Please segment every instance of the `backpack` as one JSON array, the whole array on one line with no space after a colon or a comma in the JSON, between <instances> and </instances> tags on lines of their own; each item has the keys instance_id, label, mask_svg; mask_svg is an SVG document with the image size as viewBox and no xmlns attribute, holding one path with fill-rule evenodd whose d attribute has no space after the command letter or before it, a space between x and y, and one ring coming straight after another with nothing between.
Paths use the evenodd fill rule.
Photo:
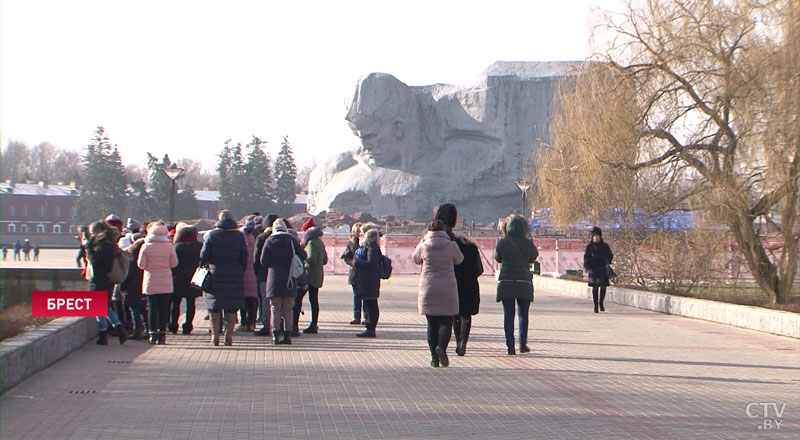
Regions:
<instances>
[{"instance_id":1,"label":"backpack","mask_svg":"<svg viewBox=\"0 0 800 440\"><path fill-rule=\"evenodd\" d=\"M378 274L381 279L388 279L391 277L392 269L392 260L388 257L382 254L378 267Z\"/></svg>"},{"instance_id":2,"label":"backpack","mask_svg":"<svg viewBox=\"0 0 800 440\"><path fill-rule=\"evenodd\" d=\"M112 268L108 275L111 282L115 284L120 284L126 279L128 272L131 256L127 251L121 251L115 255L112 261Z\"/></svg>"}]
</instances>

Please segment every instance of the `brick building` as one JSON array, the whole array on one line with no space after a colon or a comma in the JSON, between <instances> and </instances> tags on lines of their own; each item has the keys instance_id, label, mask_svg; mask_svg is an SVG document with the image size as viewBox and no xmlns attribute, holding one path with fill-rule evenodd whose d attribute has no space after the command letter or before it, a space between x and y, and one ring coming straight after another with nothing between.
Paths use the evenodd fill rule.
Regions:
<instances>
[{"instance_id":1,"label":"brick building","mask_svg":"<svg viewBox=\"0 0 800 440\"><path fill-rule=\"evenodd\" d=\"M71 246L75 244L75 227L73 223L73 206L80 192L73 185L50 185L40 182L38 184L1 182L0 187L0 235L3 245L11 245L16 240L30 239L31 243L50 246Z\"/></svg>"}]
</instances>

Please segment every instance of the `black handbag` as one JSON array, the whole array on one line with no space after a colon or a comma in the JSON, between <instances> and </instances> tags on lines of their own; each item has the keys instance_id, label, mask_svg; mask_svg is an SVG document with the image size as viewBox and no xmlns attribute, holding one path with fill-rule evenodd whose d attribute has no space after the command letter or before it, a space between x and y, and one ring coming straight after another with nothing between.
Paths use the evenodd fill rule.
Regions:
<instances>
[{"instance_id":1,"label":"black handbag","mask_svg":"<svg viewBox=\"0 0 800 440\"><path fill-rule=\"evenodd\" d=\"M610 280L616 278L617 275L613 269L610 265L606 265L605 268L606 274L608 279Z\"/></svg>"}]
</instances>

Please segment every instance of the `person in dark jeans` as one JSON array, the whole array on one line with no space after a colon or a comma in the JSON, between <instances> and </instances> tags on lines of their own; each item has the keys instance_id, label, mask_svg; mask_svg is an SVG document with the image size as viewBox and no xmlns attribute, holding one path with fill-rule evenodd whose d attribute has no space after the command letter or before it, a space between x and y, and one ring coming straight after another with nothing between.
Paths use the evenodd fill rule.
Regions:
<instances>
[{"instance_id":1,"label":"person in dark jeans","mask_svg":"<svg viewBox=\"0 0 800 440\"><path fill-rule=\"evenodd\" d=\"M376 229L367 230L365 237L354 258L354 266L356 270L355 295L363 300L368 312L364 331L357 333L357 337L376 337L376 329L380 314L379 313L378 299L380 295L380 285L379 266L382 255L378 241L380 235Z\"/></svg>"},{"instance_id":2,"label":"person in dark jeans","mask_svg":"<svg viewBox=\"0 0 800 440\"><path fill-rule=\"evenodd\" d=\"M178 265L172 269L174 284L174 290L171 300L170 322L168 328L174 335L179 327L180 303L185 300L186 306L185 320L182 326L182 334L189 335L193 329L193 321L196 311L196 300L202 293L198 287L191 285L192 276L199 265L202 245L197 239L198 232L196 227L183 224L178 224L174 238L174 243L175 252L178 258Z\"/></svg>"},{"instance_id":3,"label":"person in dark jeans","mask_svg":"<svg viewBox=\"0 0 800 440\"><path fill-rule=\"evenodd\" d=\"M151 330L149 344L166 345L166 332L169 319L169 309L174 289L172 273L172 269L178 265L178 259L173 245L170 241L166 225L162 222L155 222L149 226L144 244L141 249L137 261L138 267L144 271L142 286L142 292L147 296L149 319Z\"/></svg>"},{"instance_id":4,"label":"person in dark jeans","mask_svg":"<svg viewBox=\"0 0 800 440\"><path fill-rule=\"evenodd\" d=\"M360 229L363 223L355 222L351 228L350 239L345 250L340 257L349 267L348 276L348 282L353 290L353 319L348 323L351 325L360 325L362 322L362 309L365 322L367 315L367 308L359 297L355 294L355 275L356 271L353 264L355 254L359 247L360 233Z\"/></svg>"},{"instance_id":5,"label":"person in dark jeans","mask_svg":"<svg viewBox=\"0 0 800 440\"><path fill-rule=\"evenodd\" d=\"M514 336L515 305L518 308L520 353L526 353L530 351L527 342L530 304L533 300L533 294L532 275L530 269L531 264L538 258L538 251L529 237L530 229L526 219L520 215L512 214L505 221L502 227L502 236L495 248L494 255L495 260L501 264L498 278L497 295L496 300L503 303L504 317L504 330L508 355L516 355Z\"/></svg>"}]
</instances>

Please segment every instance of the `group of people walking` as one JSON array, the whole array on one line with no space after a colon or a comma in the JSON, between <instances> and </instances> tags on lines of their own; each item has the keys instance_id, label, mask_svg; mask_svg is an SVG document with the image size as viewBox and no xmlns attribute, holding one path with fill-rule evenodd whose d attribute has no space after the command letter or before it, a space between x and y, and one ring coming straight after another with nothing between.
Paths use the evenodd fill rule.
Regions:
<instances>
[{"instance_id":1,"label":"group of people walking","mask_svg":"<svg viewBox=\"0 0 800 440\"><path fill-rule=\"evenodd\" d=\"M106 344L110 322L122 344L130 336L139 339L148 337L151 344L165 345L167 331L177 334L181 303L185 302L185 318L181 333L192 334L196 297L204 296L210 322L211 344L217 347L224 335L224 345L232 345L236 322L240 323L238 330L251 331L257 336L272 336L272 344L292 344L292 338L301 335L298 323L304 297L308 294L312 320L302 333L319 332L319 294L328 258L322 239L323 232L310 217L302 226L300 235L287 220L272 214L262 217L257 214L246 217L244 227L239 227L231 211L223 210L215 227L202 238L195 227L180 223L174 227L157 220L142 226L130 218L126 229L114 214L90 225L82 242L90 290L108 291L110 305L108 315L98 319L99 344ZM448 347L453 334L456 341L455 354L465 356L472 326L472 317L479 313L480 299L479 279L484 270L477 244L467 237L456 234L457 208L450 203L435 207L433 219L411 257L421 268L418 289L418 311L427 319L427 341L433 367L449 366ZM530 352L528 337L530 305L534 297L531 266L540 255L530 236L530 226L523 216L513 214L505 219L493 256L499 264L496 300L503 305L505 341L508 355L517 355L515 321L518 316L518 345L520 354ZM365 326L357 337L375 337L380 315L378 300L380 296L382 256L377 225L356 223L351 228L350 240L340 258L349 266L348 280L353 292L353 319L349 324ZM604 311L604 301L609 279L608 266L614 256L598 228L594 228L584 256L584 265L593 294L594 312ZM115 285L109 276L119 258L129 261L127 273L123 281ZM198 267L208 268L208 274L201 287L193 284L192 279ZM119 320L121 316L134 320L130 329Z\"/></svg>"},{"instance_id":2,"label":"group of people walking","mask_svg":"<svg viewBox=\"0 0 800 440\"><path fill-rule=\"evenodd\" d=\"M38 244L32 245L29 239L25 238L23 242L18 239L14 241L12 246L13 250L13 261L23 261L23 255L24 257L24 261L31 261L31 253L33 254L32 261L39 261L40 248ZM4 262L7 258L8 250L4 244L2 247L2 259Z\"/></svg>"}]
</instances>

